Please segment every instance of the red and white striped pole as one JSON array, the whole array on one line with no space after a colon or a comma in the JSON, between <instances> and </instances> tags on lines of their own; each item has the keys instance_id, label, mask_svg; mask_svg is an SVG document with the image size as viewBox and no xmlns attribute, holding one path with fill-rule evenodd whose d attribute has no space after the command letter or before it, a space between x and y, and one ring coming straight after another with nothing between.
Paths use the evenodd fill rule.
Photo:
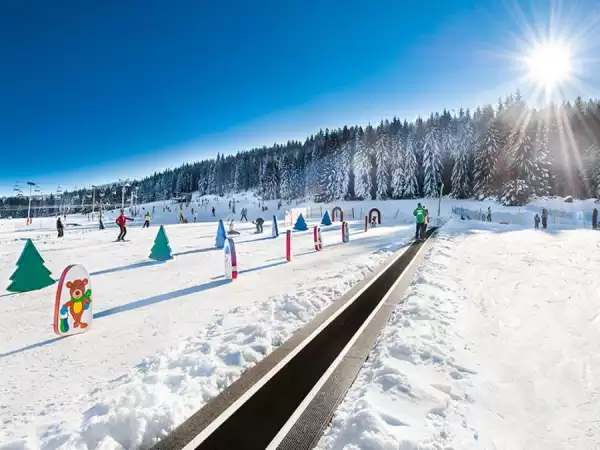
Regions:
<instances>
[{"instance_id":1,"label":"red and white striped pole","mask_svg":"<svg viewBox=\"0 0 600 450\"><path fill-rule=\"evenodd\" d=\"M292 250L291 245L292 235L292 231L287 229L286 234L286 260L289 262L293 261L292 260Z\"/></svg>"},{"instance_id":2,"label":"red and white striped pole","mask_svg":"<svg viewBox=\"0 0 600 450\"><path fill-rule=\"evenodd\" d=\"M323 247L322 244L321 231L319 227L318 226L314 226L313 232L314 242L314 247L316 251L321 251Z\"/></svg>"},{"instance_id":3,"label":"red and white striped pole","mask_svg":"<svg viewBox=\"0 0 600 450\"><path fill-rule=\"evenodd\" d=\"M342 228L341 226L342 234L342 242L345 243L349 242L349 231L348 222L342 222Z\"/></svg>"}]
</instances>

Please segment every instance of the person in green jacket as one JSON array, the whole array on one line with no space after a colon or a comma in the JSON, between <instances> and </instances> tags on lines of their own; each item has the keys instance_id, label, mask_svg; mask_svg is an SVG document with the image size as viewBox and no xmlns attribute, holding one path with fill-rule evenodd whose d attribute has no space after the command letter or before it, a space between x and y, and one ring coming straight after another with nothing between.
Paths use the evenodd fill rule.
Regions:
<instances>
[{"instance_id":1,"label":"person in green jacket","mask_svg":"<svg viewBox=\"0 0 600 450\"><path fill-rule=\"evenodd\" d=\"M425 214L426 216L425 210L419 202L418 205L416 209L414 210L413 214L416 218L416 227L415 240L418 240L420 237L422 228L423 228L425 220Z\"/></svg>"}]
</instances>

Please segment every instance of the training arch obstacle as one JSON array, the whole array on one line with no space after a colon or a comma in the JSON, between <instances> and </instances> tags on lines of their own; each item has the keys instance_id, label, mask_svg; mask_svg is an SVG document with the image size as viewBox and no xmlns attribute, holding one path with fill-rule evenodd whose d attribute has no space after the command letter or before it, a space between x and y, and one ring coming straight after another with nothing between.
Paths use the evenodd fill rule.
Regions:
<instances>
[{"instance_id":1,"label":"training arch obstacle","mask_svg":"<svg viewBox=\"0 0 600 450\"><path fill-rule=\"evenodd\" d=\"M368 215L368 219L369 223L371 223L373 219L373 215L376 214L377 220L377 224L381 224L381 214L379 209L377 208L373 208L369 211Z\"/></svg>"},{"instance_id":2,"label":"training arch obstacle","mask_svg":"<svg viewBox=\"0 0 600 450\"><path fill-rule=\"evenodd\" d=\"M339 212L339 219L342 223L344 220L344 213L341 207L340 207L337 206L332 209L331 219L333 223L334 222L336 221L336 212Z\"/></svg>"}]
</instances>

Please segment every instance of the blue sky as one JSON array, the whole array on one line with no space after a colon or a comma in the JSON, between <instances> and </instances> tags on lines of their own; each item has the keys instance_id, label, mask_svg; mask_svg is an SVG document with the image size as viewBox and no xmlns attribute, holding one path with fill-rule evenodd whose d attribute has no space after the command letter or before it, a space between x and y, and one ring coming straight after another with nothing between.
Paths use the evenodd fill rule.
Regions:
<instances>
[{"instance_id":1,"label":"blue sky","mask_svg":"<svg viewBox=\"0 0 600 450\"><path fill-rule=\"evenodd\" d=\"M138 0L68 1L1 0L0 11L0 194L11 190L15 181L33 180L46 190L111 181L121 177L139 177L182 162L289 139L301 139L321 128L374 121L395 115L410 118L437 110L488 103L517 86L515 67L509 56L518 50L526 33L524 24L546 23L548 1L454 0L360 2L351 0L231 1L227 2ZM566 18L588 17L595 0L576 2L579 9L562 13Z\"/></svg>"}]
</instances>

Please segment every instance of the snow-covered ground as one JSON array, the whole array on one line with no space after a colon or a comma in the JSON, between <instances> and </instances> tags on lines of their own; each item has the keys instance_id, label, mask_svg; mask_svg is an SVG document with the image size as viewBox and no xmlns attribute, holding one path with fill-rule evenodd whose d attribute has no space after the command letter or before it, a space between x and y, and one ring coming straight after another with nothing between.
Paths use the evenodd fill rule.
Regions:
<instances>
[{"instance_id":1,"label":"snow-covered ground","mask_svg":"<svg viewBox=\"0 0 600 450\"><path fill-rule=\"evenodd\" d=\"M390 321L379 337L366 363L317 447L322 450L417 450L422 449L591 450L600 448L600 297L600 233L589 230L537 231L513 226L455 220L444 227Z\"/></svg>"},{"instance_id":2,"label":"snow-covered ground","mask_svg":"<svg viewBox=\"0 0 600 450\"><path fill-rule=\"evenodd\" d=\"M277 200L263 202L252 192L243 192L222 197L193 195L190 205L183 208L183 216L190 222L213 222L219 219L226 221L233 219L239 220L241 209L245 207L248 211L248 219L252 221L258 217L270 220L274 214L279 220L283 220L285 209L307 207L311 218L316 219L322 215L325 210L331 211L332 207L339 206L344 210L346 218L363 219L373 207L380 209L385 222L414 222L412 212L418 201L428 208L432 217L438 217L438 209L442 217L449 217L462 208L465 215L474 218L479 214L486 214L489 206L492 212L492 221L496 223L505 222L518 225L533 226L533 218L536 212L540 214L543 207L549 210L549 228L590 228L591 217L594 207L600 208L594 199L576 200L572 203L565 203L564 198L537 199L522 207L506 207L493 200L478 201L474 200L460 200L444 197L441 202L436 198L407 200L367 201L338 201L331 204L308 202L284 202L279 210ZM147 204L139 205L136 220L127 226L133 228L142 226L144 214L148 211L152 213L152 224L179 224L179 205L170 201L157 201ZM19 231L25 236L29 233L54 230L56 223L56 217L35 217L32 224L27 227L25 219L0 220L0 240L3 233ZM76 229L98 229L98 218L97 213L87 215L69 214L64 222L66 226L65 234ZM104 211L104 223L107 228L117 228L114 222L119 210ZM232 212L229 206L230 200L235 202L236 213ZM268 211L262 211L259 205L268 207ZM215 206L215 218L210 209ZM130 208L126 208L126 213L131 214Z\"/></svg>"},{"instance_id":3,"label":"snow-covered ground","mask_svg":"<svg viewBox=\"0 0 600 450\"><path fill-rule=\"evenodd\" d=\"M324 252L315 253L310 232L294 233L294 262L285 262L285 238L270 239L270 220L273 213L282 221L286 205L279 211L275 202L267 202L268 211L262 212L252 192L236 195L237 219L243 206L249 210L248 219L267 218L264 236L253 235L253 224L236 224L240 278L233 283L223 281L223 252L214 249L217 219L232 219L227 197L210 201L206 207L193 203L183 214L192 222L192 206L199 223L178 225L179 206L160 203L140 206L154 212L150 230L140 229L143 219L139 215L127 235L131 242L115 243L114 212L105 213L106 231L99 231L93 218L68 216L64 239L56 239L54 218L35 219L31 228L16 220L0 220L0 286L6 286L27 237L32 239L56 279L68 264L81 263L90 271L94 290L94 322L90 332L57 340L51 328L55 286L25 294L0 293L0 420L0 449L90 449L145 448L157 441L352 286L412 237L416 200L392 201L338 202L351 222L351 242L342 245L339 223L324 229ZM547 377L538 384L523 364L514 369L510 359L523 356L544 374L553 367L563 341L573 344L573 356L565 351L564 358L582 365L586 345L576 345L578 328L560 329L553 320L571 320L579 327L579 313L596 312L598 291L591 267L597 262L599 234L588 231L560 231L564 223L551 224L551 233L536 233L518 226L455 220L442 234L409 293L406 314L397 314L381 339L356 386L321 443L324 448L385 448L418 448L451 448L493 448L485 443L494 441L499 449L515 430L528 420L542 428L545 419L536 419L547 397L571 407L571 400L559 398ZM161 264L147 259L159 224L165 224L175 259ZM517 215L520 210L491 203L442 199L441 216L449 217L456 206ZM513 386L537 401L517 413L509 411L511 399L505 393ZM383 225L364 234L362 218L373 206L381 209ZM560 298L587 293L586 304L562 314ZM519 290L532 290L531 284L555 303L534 303ZM580 369L590 387L596 366L593 354ZM309 226L334 205L294 205L312 208ZM507 340L512 344L529 343L527 349L507 347L504 360L496 358L500 344ZM591 210L593 202L566 204L552 199L557 206ZM550 344L551 356L527 355ZM421 200L436 217L437 200ZM595 319L585 333L595 333L600 319ZM581 414L594 404L576 410Z\"/></svg>"},{"instance_id":4,"label":"snow-covered ground","mask_svg":"<svg viewBox=\"0 0 600 450\"><path fill-rule=\"evenodd\" d=\"M0 292L0 416L0 449L128 449L148 447L166 434L272 350L413 237L413 226L388 223L364 233L362 220L351 222L351 242L342 244L339 222L323 230L324 251L314 252L311 231L293 234L294 261L285 261L285 237L271 238L270 220L265 225L265 235L254 235L253 224L236 224L239 279L231 283L223 280L223 252L214 248L216 222L165 226L175 258L162 264L147 259L158 228L131 228L127 236L130 242L114 243L115 231L80 227L67 229L64 238L57 239L54 231L30 230L26 233L6 227L0 234L0 285L6 286L26 238L31 238L56 279L67 264L80 263L91 273L95 319L89 332L60 339L53 335L52 318L56 285L23 295Z\"/></svg>"}]
</instances>

